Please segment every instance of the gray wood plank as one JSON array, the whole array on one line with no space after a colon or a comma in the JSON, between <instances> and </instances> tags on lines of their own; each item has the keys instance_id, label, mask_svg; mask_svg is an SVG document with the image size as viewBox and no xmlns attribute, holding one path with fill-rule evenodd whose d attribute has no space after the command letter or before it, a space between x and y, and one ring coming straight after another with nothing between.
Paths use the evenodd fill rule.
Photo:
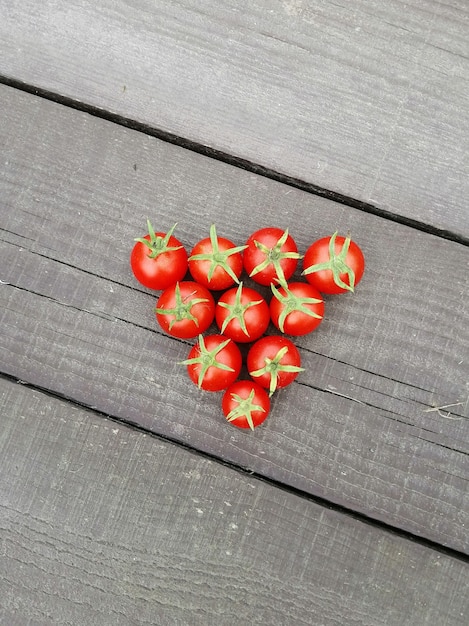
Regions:
<instances>
[{"instance_id":1,"label":"gray wood plank","mask_svg":"<svg viewBox=\"0 0 469 626\"><path fill-rule=\"evenodd\" d=\"M5 87L1 89L4 123L0 124L4 163L0 183L1 257L0 370L179 441L294 487L464 552L468 550L468 371L467 248L310 195L92 117ZM177 363L185 357L189 346L159 333L153 314L155 296L137 286L128 266L129 251L148 215L163 226L179 221L178 232L188 247L207 233L209 224L216 221L220 232L240 243L255 229L268 222L291 228L303 250L310 239L338 229L352 232L363 247L368 261L367 273L353 296L327 300L326 319L316 333L298 342L306 369L295 385L275 396L272 417L252 437L229 427L221 416L219 395L198 392ZM451 404L450 416L432 409Z\"/></svg>"},{"instance_id":2,"label":"gray wood plank","mask_svg":"<svg viewBox=\"0 0 469 626\"><path fill-rule=\"evenodd\" d=\"M466 200L469 194L469 116L469 14L467 1L410 0L403 8L401 0L306 3L301 0L249 0L239 1L187 0L173 1L115 0L38 3L34 0L16 0L0 3L0 73L150 125L300 179L468 238L469 216Z\"/></svg>"},{"instance_id":3,"label":"gray wood plank","mask_svg":"<svg viewBox=\"0 0 469 626\"><path fill-rule=\"evenodd\" d=\"M103 418L59 400L0 378L0 527L1 531L0 584L0 624L130 625L151 624L231 625L235 623L284 625L288 624L425 625L467 624L469 583L466 563L322 507L175 446Z\"/></svg>"}]
</instances>

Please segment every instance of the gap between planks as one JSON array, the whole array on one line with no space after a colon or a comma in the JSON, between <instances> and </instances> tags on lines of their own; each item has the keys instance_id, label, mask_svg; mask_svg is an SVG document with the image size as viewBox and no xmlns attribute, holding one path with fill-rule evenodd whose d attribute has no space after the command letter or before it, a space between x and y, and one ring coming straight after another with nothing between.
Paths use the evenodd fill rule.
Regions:
<instances>
[{"instance_id":1,"label":"gap between planks","mask_svg":"<svg viewBox=\"0 0 469 626\"><path fill-rule=\"evenodd\" d=\"M163 441L237 472L242 475L246 475L285 492L356 520L375 528L381 529L419 545L432 549L439 553L449 556L469 565L469 555L461 551L448 547L405 530L397 528L391 525L325 499L289 485L232 462L226 461L215 455L199 449L177 439L159 434L132 421L111 415L97 408L64 395L17 378L0 371L0 379L18 384L49 397L65 401L71 405L92 412L95 416L103 417L122 426L151 437L157 440Z\"/></svg>"},{"instance_id":2,"label":"gap between planks","mask_svg":"<svg viewBox=\"0 0 469 626\"><path fill-rule=\"evenodd\" d=\"M303 191L312 195L322 197L335 202L409 227L465 246L469 246L469 238L458 234L450 230L438 228L427 223L397 214L373 204L361 201L336 191L324 188L253 162L183 137L156 127L140 122L128 117L106 110L76 99L0 74L0 83L18 90L113 123L118 125L155 138L204 156L275 181Z\"/></svg>"}]
</instances>

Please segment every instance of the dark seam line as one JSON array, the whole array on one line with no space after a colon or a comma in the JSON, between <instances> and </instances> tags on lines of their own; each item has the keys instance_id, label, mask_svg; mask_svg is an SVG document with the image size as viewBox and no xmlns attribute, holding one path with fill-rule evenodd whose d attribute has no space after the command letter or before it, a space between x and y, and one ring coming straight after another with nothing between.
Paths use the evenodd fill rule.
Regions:
<instances>
[{"instance_id":1,"label":"dark seam line","mask_svg":"<svg viewBox=\"0 0 469 626\"><path fill-rule=\"evenodd\" d=\"M410 428L434 435L438 435L438 433L428 428L422 426L418 426L406 420L406 416L402 414L361 399L355 399L350 396L335 392L327 388L321 388L310 383L294 380L292 384L298 384L313 390L343 398L373 409L385 414L385 417ZM469 456L469 452L458 448L454 448L435 441L430 441L430 440L415 434L410 433L408 434L423 441L427 441L432 444L454 452ZM462 415L461 419L465 419Z\"/></svg>"},{"instance_id":2,"label":"dark seam line","mask_svg":"<svg viewBox=\"0 0 469 626\"><path fill-rule=\"evenodd\" d=\"M331 360L342 365L356 369L358 371L370 374L377 377L393 382L397 384L406 386L407 387L414 388L427 393L431 393L431 391L423 388L417 385L399 380L384 374L381 374L342 360L328 355L319 353L311 348L299 345L298 347L308 353Z\"/></svg>"},{"instance_id":3,"label":"dark seam line","mask_svg":"<svg viewBox=\"0 0 469 626\"><path fill-rule=\"evenodd\" d=\"M31 390L52 398L64 401L76 407L84 410L157 439L179 447L195 455L211 461L235 471L239 474L244 475L307 501L312 502L322 507L349 517L367 525L384 531L463 562L469 564L469 555L460 550L442 545L436 541L417 535L413 532L398 528L388 523L373 518L365 514L330 501L323 497L315 495L265 476L247 468L225 460L211 453L203 451L175 438L159 434L130 420L113 416L97 408L83 403L65 395L28 382L4 372L0 372L0 379L19 384Z\"/></svg>"},{"instance_id":4,"label":"dark seam line","mask_svg":"<svg viewBox=\"0 0 469 626\"><path fill-rule=\"evenodd\" d=\"M333 191L274 170L246 159L232 155L228 153L135 120L51 91L24 82L4 75L0 75L0 84L5 85L116 124L180 147L193 152L300 190L332 201L388 220L462 245L469 246L469 238L446 229L440 228L409 217L399 215L370 203L364 202L342 193Z\"/></svg>"}]
</instances>

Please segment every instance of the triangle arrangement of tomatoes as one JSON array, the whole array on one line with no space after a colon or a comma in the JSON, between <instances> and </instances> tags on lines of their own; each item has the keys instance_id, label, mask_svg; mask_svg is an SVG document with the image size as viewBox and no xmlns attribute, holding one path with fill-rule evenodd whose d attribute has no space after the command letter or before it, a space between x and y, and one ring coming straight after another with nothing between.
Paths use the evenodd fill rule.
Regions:
<instances>
[{"instance_id":1,"label":"triangle arrangement of tomatoes","mask_svg":"<svg viewBox=\"0 0 469 626\"><path fill-rule=\"evenodd\" d=\"M131 269L138 282L149 289L160 291L155 310L157 322L165 333L180 339L196 339L187 357L182 363L190 378L199 389L212 392L223 392L221 407L226 420L236 427L253 430L265 421L270 412L271 396L278 390L291 384L302 371L300 354L292 339L313 332L323 320L325 309L324 295L352 292L363 276L365 265L363 252L351 238L333 234L314 241L302 256L288 230L275 227L264 227L251 234L243 246L217 234L215 225L211 225L208 236L196 243L189 254L184 246L174 235L176 223L166 232L156 232L148 219L146 236L136 239L130 255ZM302 279L293 278L301 259L303 264ZM246 374L242 376L244 351ZM206 334L215 325L216 332Z\"/></svg>"}]
</instances>

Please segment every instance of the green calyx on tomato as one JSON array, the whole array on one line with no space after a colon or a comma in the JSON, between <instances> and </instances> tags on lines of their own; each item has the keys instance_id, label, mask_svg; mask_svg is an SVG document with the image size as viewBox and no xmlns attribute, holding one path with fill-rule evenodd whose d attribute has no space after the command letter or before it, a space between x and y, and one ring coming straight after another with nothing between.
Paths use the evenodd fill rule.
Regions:
<instances>
[{"instance_id":1,"label":"green calyx on tomato","mask_svg":"<svg viewBox=\"0 0 469 626\"><path fill-rule=\"evenodd\" d=\"M201 303L208 302L208 299L204 298L196 298L188 299L187 295L183 300L181 295L179 281L175 286L174 296L175 298L175 306L172 308L156 308L156 313L164 315L172 315L175 317L170 321L169 328L171 330L174 324L183 320L190 320L198 326L199 322L196 316L191 313L191 308L195 305Z\"/></svg>"},{"instance_id":2,"label":"green calyx on tomato","mask_svg":"<svg viewBox=\"0 0 469 626\"><path fill-rule=\"evenodd\" d=\"M278 280L283 285L286 281L283 269L280 262L284 259L299 259L302 257L299 253L291 251L281 251L288 238L289 234L288 227L283 233L274 246L271 248L256 240L254 242L256 247L267 257L250 272L249 276L253 277L267 268L272 265L276 273Z\"/></svg>"},{"instance_id":3,"label":"green calyx on tomato","mask_svg":"<svg viewBox=\"0 0 469 626\"><path fill-rule=\"evenodd\" d=\"M255 390L253 388L246 399L235 393L230 394L232 398L237 404L228 414L226 417L227 421L232 422L240 418L245 417L250 429L254 430L255 427L252 412L260 412L265 413L266 409L260 405L254 403Z\"/></svg>"},{"instance_id":4,"label":"green calyx on tomato","mask_svg":"<svg viewBox=\"0 0 469 626\"><path fill-rule=\"evenodd\" d=\"M300 297L292 292L285 283L282 287L286 295L284 295L276 288L274 284L271 284L271 289L275 298L280 301L283 306L282 312L280 313L278 321L278 326L281 332L285 332L284 325L286 319L289 314L295 311L298 311L314 318L318 319L322 319L322 316L310 309L307 305L318 304L324 301L311 297Z\"/></svg>"},{"instance_id":5,"label":"green calyx on tomato","mask_svg":"<svg viewBox=\"0 0 469 626\"><path fill-rule=\"evenodd\" d=\"M236 371L233 368L217 360L217 354L233 341L229 338L215 346L212 350L208 350L206 347L203 335L199 335L198 340L198 351L200 355L196 357L187 359L179 363L182 365L192 365L199 364L200 368L197 385L201 389L206 374L210 367L214 367L225 371L232 372Z\"/></svg>"},{"instance_id":6,"label":"green calyx on tomato","mask_svg":"<svg viewBox=\"0 0 469 626\"><path fill-rule=\"evenodd\" d=\"M259 377L267 374L270 376L269 391L269 397L272 396L277 388L278 379L280 372L297 373L305 370L303 368L298 366L281 363L282 358L287 354L289 349L288 346L283 346L273 358L265 357L264 361L265 363L264 367L248 373L253 377Z\"/></svg>"},{"instance_id":7,"label":"green calyx on tomato","mask_svg":"<svg viewBox=\"0 0 469 626\"><path fill-rule=\"evenodd\" d=\"M346 258L349 248L351 240L350 236L346 237L339 253L335 253L335 243L338 232L337 230L330 238L329 245L329 260L325 262L311 265L301 273L305 275L325 270L331 270L335 284L341 288L349 291L354 292L355 280L355 274L352 268L346 262ZM341 274L347 274L349 281L349 285L341 279Z\"/></svg>"},{"instance_id":8,"label":"green calyx on tomato","mask_svg":"<svg viewBox=\"0 0 469 626\"><path fill-rule=\"evenodd\" d=\"M207 273L208 282L212 280L215 270L219 267L223 269L233 280L234 282L239 283L239 279L228 262L227 260L229 256L242 252L247 247L246 245L233 247L226 250L220 250L216 230L215 224L212 224L210 228L210 238L212 250L211 252L192 255L189 257L189 261L210 261L210 266Z\"/></svg>"},{"instance_id":9,"label":"green calyx on tomato","mask_svg":"<svg viewBox=\"0 0 469 626\"><path fill-rule=\"evenodd\" d=\"M172 226L170 230L166 233L164 237L158 236L156 234L149 219L147 219L147 226L150 239L142 238L136 238L135 241L141 243L149 248L151 252L148 254L149 258L157 258L160 254L181 249L183 246L168 246L171 237L177 225L177 223Z\"/></svg>"},{"instance_id":10,"label":"green calyx on tomato","mask_svg":"<svg viewBox=\"0 0 469 626\"><path fill-rule=\"evenodd\" d=\"M246 326L245 317L245 313L248 308L261 304L263 300L250 301L245 304L242 304L242 296L243 284L241 281L236 292L235 302L232 305L224 302L217 303L228 310L228 314L223 323L221 329L221 333L223 334L226 328L231 321L236 319L238 321L243 332L249 337L249 333Z\"/></svg>"}]
</instances>

